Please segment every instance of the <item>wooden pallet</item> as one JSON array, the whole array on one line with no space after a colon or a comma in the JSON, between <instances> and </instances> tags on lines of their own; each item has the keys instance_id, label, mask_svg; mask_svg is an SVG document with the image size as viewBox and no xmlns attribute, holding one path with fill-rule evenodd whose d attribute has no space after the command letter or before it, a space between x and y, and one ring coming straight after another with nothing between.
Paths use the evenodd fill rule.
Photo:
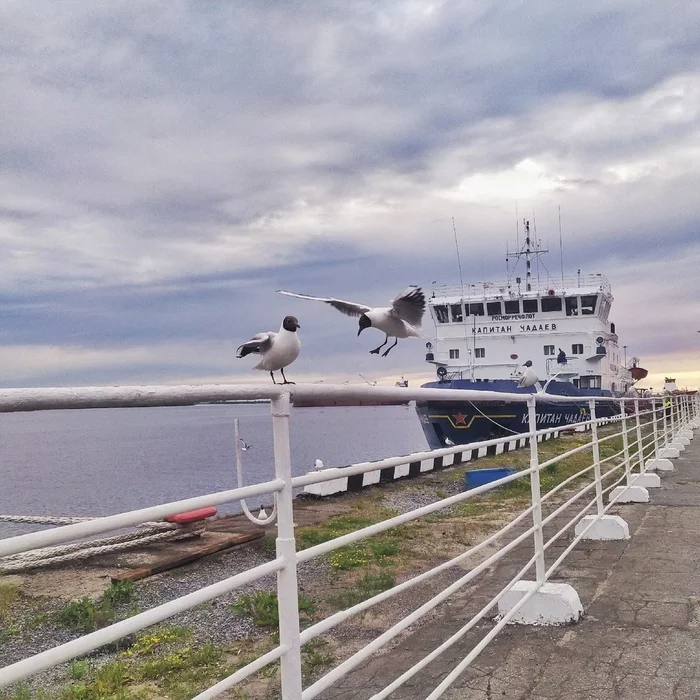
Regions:
<instances>
[{"instance_id":1,"label":"wooden pallet","mask_svg":"<svg viewBox=\"0 0 700 700\"><path fill-rule=\"evenodd\" d=\"M257 539L263 536L263 531L258 532L240 533L208 532L196 541L188 541L187 546L183 549L182 542L174 543L179 545L176 551L168 556L167 551L169 543L158 545L159 549L165 550L164 554L159 553L155 561L147 566L126 569L111 576L112 582L123 581L136 581L195 561L203 557L237 545Z\"/></svg>"}]
</instances>

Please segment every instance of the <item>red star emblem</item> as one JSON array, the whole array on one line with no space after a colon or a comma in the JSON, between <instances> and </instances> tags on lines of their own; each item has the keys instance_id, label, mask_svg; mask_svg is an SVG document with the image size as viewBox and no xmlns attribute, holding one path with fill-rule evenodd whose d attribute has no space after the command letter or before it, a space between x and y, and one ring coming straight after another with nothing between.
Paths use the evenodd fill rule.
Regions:
<instances>
[{"instance_id":1,"label":"red star emblem","mask_svg":"<svg viewBox=\"0 0 700 700\"><path fill-rule=\"evenodd\" d=\"M461 424L466 425L466 416L464 415L460 412L454 416L455 424Z\"/></svg>"}]
</instances>

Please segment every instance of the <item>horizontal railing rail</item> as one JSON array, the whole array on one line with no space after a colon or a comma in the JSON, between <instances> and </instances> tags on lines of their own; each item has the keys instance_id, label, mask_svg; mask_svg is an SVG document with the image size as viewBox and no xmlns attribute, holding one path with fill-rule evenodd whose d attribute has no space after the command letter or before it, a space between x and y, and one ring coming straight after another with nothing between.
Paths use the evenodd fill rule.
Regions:
<instances>
[{"instance_id":1,"label":"horizontal railing rail","mask_svg":"<svg viewBox=\"0 0 700 700\"><path fill-rule=\"evenodd\" d=\"M271 402L276 478L266 482L209 494L0 540L0 558L146 522L207 505L217 505L266 494L274 496L277 522L276 555L271 561L0 669L0 688L65 662L276 572L280 626L279 645L199 694L197 698L214 698L277 660L281 660L280 683L285 700L311 700L427 614L530 540L534 553L520 570L459 630L372 697L385 698L467 634L534 568L533 586L439 683L428 698L439 698L497 634L550 579L569 553L634 485L636 479L645 475L647 462L660 459L699 418L698 397L680 396L647 399L604 397L589 398L457 390L301 385L215 385L191 387L96 387L61 389L13 389L0 391L0 412L58 409L189 405L193 403L265 399ZM298 551L295 543L293 492L300 487L440 457L493 447L514 440L511 436L366 462L292 477L289 438L289 417L293 398L319 399L339 397L451 402L494 400L528 404L527 431L517 435L528 440L530 465L501 479L408 511ZM333 614L302 631L299 626L297 565L457 505L524 479L530 483L530 503L496 531L458 555L361 602ZM302 689L300 646L361 612L424 583L496 546L493 553L306 688ZM562 430L562 426L536 430L536 413L539 403L573 402L586 406L591 416L577 425L584 441L547 460L539 460L539 440ZM542 470L573 456L590 453L591 462L559 482L542 494ZM544 560L552 545L575 528L575 536L552 563ZM620 412L611 417L597 418L595 405L612 402ZM615 442L612 453L601 456L601 449ZM591 522L581 520L592 512Z\"/></svg>"}]
</instances>

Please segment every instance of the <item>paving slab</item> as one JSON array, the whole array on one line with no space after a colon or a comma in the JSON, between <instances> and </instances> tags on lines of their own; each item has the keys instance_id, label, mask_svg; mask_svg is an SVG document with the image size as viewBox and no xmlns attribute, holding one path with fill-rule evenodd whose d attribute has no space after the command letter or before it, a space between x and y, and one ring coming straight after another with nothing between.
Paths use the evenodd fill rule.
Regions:
<instances>
[{"instance_id":1,"label":"paving slab","mask_svg":"<svg viewBox=\"0 0 700 700\"><path fill-rule=\"evenodd\" d=\"M583 542L572 551L551 580L570 583L578 592L584 607L584 619L573 625L554 627L506 626L441 697L451 700L700 700L700 440L695 441L674 461L675 471L661 473L661 487L652 491L650 503L614 506L610 511L628 521L631 540L614 542ZM394 646L375 656L319 696L323 700L360 700L372 697L458 630L507 583L532 554L532 543L528 541L441 607L415 631L409 630ZM495 625L495 609L458 642L389 696L391 700L417 700L427 697ZM569 532L547 551L547 563L552 563L572 540ZM546 532L553 533L562 525L555 522Z\"/></svg>"}]
</instances>

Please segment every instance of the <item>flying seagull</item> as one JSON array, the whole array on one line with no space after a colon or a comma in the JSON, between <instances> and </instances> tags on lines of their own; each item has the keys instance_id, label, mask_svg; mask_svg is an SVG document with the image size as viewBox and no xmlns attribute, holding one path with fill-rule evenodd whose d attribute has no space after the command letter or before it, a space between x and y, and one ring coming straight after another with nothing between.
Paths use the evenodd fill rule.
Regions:
<instances>
[{"instance_id":1,"label":"flying seagull","mask_svg":"<svg viewBox=\"0 0 700 700\"><path fill-rule=\"evenodd\" d=\"M535 385L538 381L537 373L532 369L532 361L528 360L523 365L526 369L522 376L520 378L517 385L519 387L527 387Z\"/></svg>"},{"instance_id":2,"label":"flying seagull","mask_svg":"<svg viewBox=\"0 0 700 700\"><path fill-rule=\"evenodd\" d=\"M301 344L297 332L300 327L297 319L293 316L285 316L278 333L270 331L256 334L253 338L240 346L235 353L238 359L252 353L256 353L262 356L261 361L253 368L270 372L274 384L275 382L274 371L280 370L283 378L283 384L295 384L286 379L283 369L295 361L299 354Z\"/></svg>"},{"instance_id":3,"label":"flying seagull","mask_svg":"<svg viewBox=\"0 0 700 700\"><path fill-rule=\"evenodd\" d=\"M426 303L424 293L420 287L412 285L393 299L390 307L381 307L373 308L366 305L334 298L327 298L295 293L283 290L277 290L282 294L293 297L321 301L328 304L347 316L359 317L358 337L364 329L372 327L384 332L386 336L385 341L378 347L370 351L371 354L378 354L381 348L388 343L389 337L395 337L395 342L381 356L386 357L397 344L399 338L421 337L422 333L421 325Z\"/></svg>"}]
</instances>

